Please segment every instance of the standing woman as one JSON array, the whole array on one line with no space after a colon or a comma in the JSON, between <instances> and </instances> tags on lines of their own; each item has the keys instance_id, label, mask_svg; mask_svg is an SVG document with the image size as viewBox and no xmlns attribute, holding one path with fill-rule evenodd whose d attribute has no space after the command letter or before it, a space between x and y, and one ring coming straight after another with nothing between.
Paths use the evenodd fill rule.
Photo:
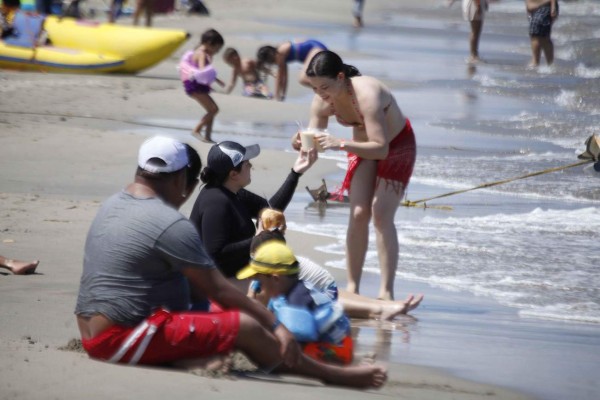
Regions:
<instances>
[{"instance_id":1,"label":"standing woman","mask_svg":"<svg viewBox=\"0 0 600 400\"><path fill-rule=\"evenodd\" d=\"M319 52L327 49L323 43L313 39L309 39L301 41L288 41L283 43L276 48L272 46L262 46L257 53L258 67L259 71L263 73L271 74L270 65L277 65L277 72L274 74L276 82L275 89L275 99L279 101L284 101L287 92L288 80L288 63L296 61L304 64L299 79L300 85L309 86L305 72L308 65L313 56Z\"/></svg>"},{"instance_id":2,"label":"standing woman","mask_svg":"<svg viewBox=\"0 0 600 400\"><path fill-rule=\"evenodd\" d=\"M348 141L329 135L316 135L318 142L325 149L339 150L348 152L348 170L340 191L340 195L347 190L350 198L350 217L346 240L346 252L348 279L347 291L354 293L359 293L361 275L368 245L370 219L374 224L381 275L381 281L378 298L389 300L394 300L394 280L398 262L399 248L394 216L411 177L416 157L416 142L409 120L404 116L390 90L381 82L373 77L361 76L357 68L345 64L335 52L324 51L317 54L310 62L306 72L308 80L315 93L311 108L310 127L322 130L326 128L330 117L334 116L340 124L353 128L352 140ZM299 147L299 141L295 140L295 147Z\"/></svg>"}]
</instances>

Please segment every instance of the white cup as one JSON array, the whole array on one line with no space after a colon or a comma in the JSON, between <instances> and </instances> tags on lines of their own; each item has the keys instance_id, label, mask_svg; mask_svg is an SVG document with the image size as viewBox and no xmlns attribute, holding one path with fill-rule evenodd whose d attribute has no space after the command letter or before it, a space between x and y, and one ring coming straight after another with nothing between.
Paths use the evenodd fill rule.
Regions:
<instances>
[{"instance_id":1,"label":"white cup","mask_svg":"<svg viewBox=\"0 0 600 400\"><path fill-rule=\"evenodd\" d=\"M302 150L307 151L315 147L315 131L310 130L308 131L300 131L301 146Z\"/></svg>"}]
</instances>

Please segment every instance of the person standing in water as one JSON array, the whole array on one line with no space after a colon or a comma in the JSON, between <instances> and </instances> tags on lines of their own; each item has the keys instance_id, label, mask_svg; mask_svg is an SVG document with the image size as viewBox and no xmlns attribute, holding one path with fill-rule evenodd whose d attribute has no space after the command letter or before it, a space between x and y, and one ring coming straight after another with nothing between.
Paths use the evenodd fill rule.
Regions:
<instances>
[{"instance_id":1,"label":"person standing in water","mask_svg":"<svg viewBox=\"0 0 600 400\"><path fill-rule=\"evenodd\" d=\"M529 21L529 32L531 44L532 56L530 67L539 67L542 51L546 59L547 64L550 65L554 62L554 50L553 43L551 39L551 32L552 26L559 14L558 0L525 0Z\"/></svg>"},{"instance_id":2,"label":"person standing in water","mask_svg":"<svg viewBox=\"0 0 600 400\"><path fill-rule=\"evenodd\" d=\"M369 224L373 219L381 274L381 281L378 298L388 300L394 300L394 282L398 261L399 246L394 217L412 174L416 157L416 146L415 137L409 120L405 117L389 89L381 82L373 77L361 76L357 68L345 64L335 52L321 51L311 60L306 71L307 79L315 93L311 106L309 129L326 130L330 116L334 116L341 125L352 127L352 140L346 140L327 134L316 134L316 139L324 149L339 150L348 152L348 171L338 195L348 190L350 203L350 218L346 238L346 258L348 277L347 290L352 293L359 293L361 276L369 241ZM294 148L300 148L299 134L295 135Z\"/></svg>"}]
</instances>

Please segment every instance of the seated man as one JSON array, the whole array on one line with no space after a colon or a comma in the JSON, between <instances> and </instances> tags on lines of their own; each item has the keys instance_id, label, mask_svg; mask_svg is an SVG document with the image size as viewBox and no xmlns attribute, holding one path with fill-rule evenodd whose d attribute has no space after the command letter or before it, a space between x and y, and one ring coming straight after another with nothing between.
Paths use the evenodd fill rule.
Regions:
<instances>
[{"instance_id":1,"label":"seated man","mask_svg":"<svg viewBox=\"0 0 600 400\"><path fill-rule=\"evenodd\" d=\"M100 209L90 228L86 241L82 276L75 312L84 348L92 358L112 362L135 364L162 364L224 355L234 349L240 350L261 368L311 377L333 384L358 387L381 387L387 378L386 370L380 365L335 366L316 361L302 354L291 333L262 305L248 298L222 275L208 256L192 223L177 211L198 183L199 163L190 163L190 148L172 139L158 136L145 141L140 148L134 182L107 200ZM189 312L190 292L202 294L218 302L226 310L218 313Z\"/></svg>"}]
</instances>

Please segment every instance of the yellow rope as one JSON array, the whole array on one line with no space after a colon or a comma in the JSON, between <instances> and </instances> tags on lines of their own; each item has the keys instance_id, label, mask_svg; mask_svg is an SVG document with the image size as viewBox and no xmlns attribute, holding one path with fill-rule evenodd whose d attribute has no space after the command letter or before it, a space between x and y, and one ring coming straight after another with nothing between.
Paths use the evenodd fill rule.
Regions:
<instances>
[{"instance_id":1,"label":"yellow rope","mask_svg":"<svg viewBox=\"0 0 600 400\"><path fill-rule=\"evenodd\" d=\"M455 191L448 193L428 198L413 201L407 200L401 203L403 206L410 207L418 207L418 203L424 203L431 200L449 196L466 192L478 189L490 187L529 177L540 175L565 169L579 166L595 161L593 160L584 160L576 163L564 166L551 168L541 171L531 173L517 177L489 183L485 183L475 187L467 189ZM448 206L440 206L450 210L452 208ZM423 205L426 208L434 208L431 206Z\"/></svg>"}]
</instances>

